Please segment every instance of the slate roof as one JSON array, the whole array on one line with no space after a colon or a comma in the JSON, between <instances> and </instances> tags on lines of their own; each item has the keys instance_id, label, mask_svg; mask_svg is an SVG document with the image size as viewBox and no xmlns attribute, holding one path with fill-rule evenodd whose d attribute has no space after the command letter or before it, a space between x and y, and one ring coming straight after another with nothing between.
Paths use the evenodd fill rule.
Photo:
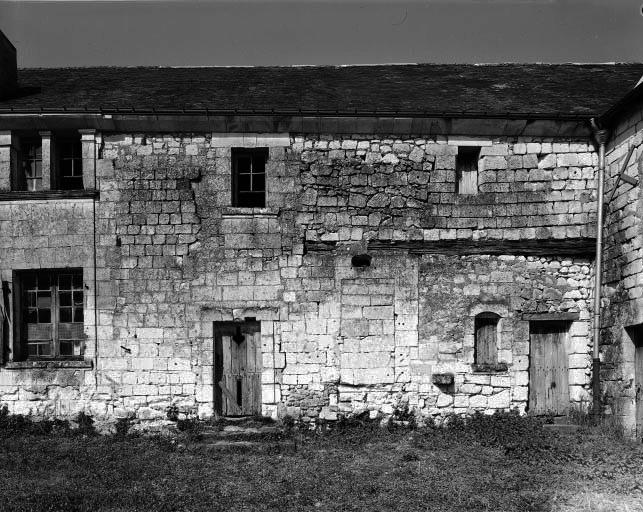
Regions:
<instances>
[{"instance_id":1,"label":"slate roof","mask_svg":"<svg viewBox=\"0 0 643 512\"><path fill-rule=\"evenodd\" d=\"M0 102L0 111L74 111L109 112L121 110L148 112L182 111L245 112L309 113L374 114L444 115L456 117L589 117L601 114L629 92L643 74L643 64L539 64L451 65L440 64L352 66L155 68L151 67L121 68L112 67L37 69L20 69L18 75L20 95Z\"/></svg>"}]
</instances>

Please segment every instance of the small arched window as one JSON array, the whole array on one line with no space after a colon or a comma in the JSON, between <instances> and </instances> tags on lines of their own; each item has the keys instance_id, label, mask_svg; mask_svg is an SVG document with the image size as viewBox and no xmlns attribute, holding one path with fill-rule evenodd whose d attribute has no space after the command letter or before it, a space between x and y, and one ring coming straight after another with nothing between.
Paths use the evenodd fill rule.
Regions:
<instances>
[{"instance_id":1,"label":"small arched window","mask_svg":"<svg viewBox=\"0 0 643 512\"><path fill-rule=\"evenodd\" d=\"M479 365L494 365L498 363L497 356L498 324L501 317L497 314L490 312L484 312L475 316L475 356L474 354L475 363Z\"/></svg>"}]
</instances>

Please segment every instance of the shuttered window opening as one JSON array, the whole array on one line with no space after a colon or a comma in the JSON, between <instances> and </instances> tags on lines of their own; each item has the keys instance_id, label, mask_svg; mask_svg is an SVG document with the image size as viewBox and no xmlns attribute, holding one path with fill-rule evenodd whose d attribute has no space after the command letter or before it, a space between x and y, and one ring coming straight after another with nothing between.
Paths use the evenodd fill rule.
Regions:
<instances>
[{"instance_id":1,"label":"shuttered window opening","mask_svg":"<svg viewBox=\"0 0 643 512\"><path fill-rule=\"evenodd\" d=\"M56 271L46 271L28 272L20 274L22 305L21 310L22 322L21 337L23 358L33 359L50 358L73 358L82 356L84 344L84 295L81 269L67 269Z\"/></svg>"},{"instance_id":2,"label":"shuttered window opening","mask_svg":"<svg viewBox=\"0 0 643 512\"><path fill-rule=\"evenodd\" d=\"M497 356L498 324L499 325L500 316L494 313L487 312L478 314L475 318L475 363L479 365L494 365L498 363Z\"/></svg>"},{"instance_id":3,"label":"shuttered window opening","mask_svg":"<svg viewBox=\"0 0 643 512\"><path fill-rule=\"evenodd\" d=\"M478 193L478 164L480 153L480 146L459 146L456 161L456 193L465 195Z\"/></svg>"}]
</instances>

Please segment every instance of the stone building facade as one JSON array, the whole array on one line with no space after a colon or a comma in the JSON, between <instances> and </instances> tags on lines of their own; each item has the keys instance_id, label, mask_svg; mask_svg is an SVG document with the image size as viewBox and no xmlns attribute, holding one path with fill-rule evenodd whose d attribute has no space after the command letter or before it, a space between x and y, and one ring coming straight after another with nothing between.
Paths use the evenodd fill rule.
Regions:
<instances>
[{"instance_id":1,"label":"stone building facade","mask_svg":"<svg viewBox=\"0 0 643 512\"><path fill-rule=\"evenodd\" d=\"M278 90L266 108L242 110L254 97L229 86L226 68L200 71L219 84L224 106L194 102L193 109L137 83L138 99L124 84L158 77L159 70L19 70L17 89L0 100L0 269L5 313L0 398L15 413L65 417L82 410L101 418L164 419L171 404L187 415L242 414L289 415L311 423L366 411L385 415L406 404L421 417L516 408L523 412L566 414L572 407L585 408L591 399L591 335L598 156L589 123L634 85L642 66L613 67L435 67L311 68L313 97L289 96L278 88L302 70L284 68L240 69L237 74L258 73L264 90ZM472 113L408 108L408 91L389 84L381 94L402 101L390 113L342 104L315 81L366 93L374 76L403 73L410 83L434 72L446 83L464 72L517 83L534 73L551 73L559 79L528 112L502 113L512 93L499 86L486 102L496 111ZM590 74L610 91L586 101L577 96L560 105L560 91L572 77L584 81ZM189 84L200 72L164 70L173 91L184 78ZM106 77L134 73L117 86ZM614 162L620 150L617 143L607 161ZM69 86L68 76L76 76L82 86ZM321 98L337 107L324 112ZM634 222L625 215L612 224ZM295 97L299 108L286 112Z\"/></svg>"}]
</instances>

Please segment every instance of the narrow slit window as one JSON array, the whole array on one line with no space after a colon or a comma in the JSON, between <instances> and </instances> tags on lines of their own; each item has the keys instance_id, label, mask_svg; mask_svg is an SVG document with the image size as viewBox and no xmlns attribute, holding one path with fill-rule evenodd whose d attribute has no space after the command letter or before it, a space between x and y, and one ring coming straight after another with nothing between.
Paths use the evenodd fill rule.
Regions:
<instances>
[{"instance_id":1,"label":"narrow slit window","mask_svg":"<svg viewBox=\"0 0 643 512\"><path fill-rule=\"evenodd\" d=\"M242 207L265 207L266 171L266 164L268 153L267 148L260 148L258 149L233 149L232 155L233 187L233 193L232 202L233 206Z\"/></svg>"},{"instance_id":2,"label":"narrow slit window","mask_svg":"<svg viewBox=\"0 0 643 512\"><path fill-rule=\"evenodd\" d=\"M478 194L478 165L480 150L480 146L459 146L456 161L456 193L465 195Z\"/></svg>"}]
</instances>

